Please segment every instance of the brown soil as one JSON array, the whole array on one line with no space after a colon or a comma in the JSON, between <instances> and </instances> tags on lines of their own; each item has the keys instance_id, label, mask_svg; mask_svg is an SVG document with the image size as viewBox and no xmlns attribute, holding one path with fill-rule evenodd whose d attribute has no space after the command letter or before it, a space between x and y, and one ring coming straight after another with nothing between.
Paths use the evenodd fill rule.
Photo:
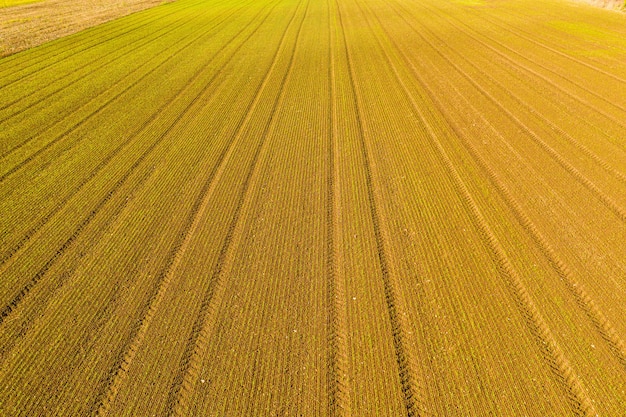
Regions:
<instances>
[{"instance_id":1,"label":"brown soil","mask_svg":"<svg viewBox=\"0 0 626 417\"><path fill-rule=\"evenodd\" d=\"M127 15L171 0L87 0L46 0L41 2L27 4L19 6L0 9L0 56L6 56L79 31L119 17Z\"/></svg>"}]
</instances>

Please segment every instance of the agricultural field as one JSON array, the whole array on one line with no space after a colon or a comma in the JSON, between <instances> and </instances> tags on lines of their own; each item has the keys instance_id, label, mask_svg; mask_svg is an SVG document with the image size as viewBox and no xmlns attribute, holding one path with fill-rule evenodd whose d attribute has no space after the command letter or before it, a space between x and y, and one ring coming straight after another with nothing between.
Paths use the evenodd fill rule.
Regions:
<instances>
[{"instance_id":1,"label":"agricultural field","mask_svg":"<svg viewBox=\"0 0 626 417\"><path fill-rule=\"evenodd\" d=\"M132 14L0 59L0 416L626 416L626 39L626 14L558 0L178 0Z\"/></svg>"}]
</instances>

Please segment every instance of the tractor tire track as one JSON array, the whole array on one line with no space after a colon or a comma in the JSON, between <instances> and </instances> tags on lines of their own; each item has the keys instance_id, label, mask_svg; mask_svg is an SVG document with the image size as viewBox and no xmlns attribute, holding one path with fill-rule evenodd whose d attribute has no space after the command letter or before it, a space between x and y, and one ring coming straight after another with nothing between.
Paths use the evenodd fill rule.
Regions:
<instances>
[{"instance_id":1,"label":"tractor tire track","mask_svg":"<svg viewBox=\"0 0 626 417\"><path fill-rule=\"evenodd\" d=\"M7 83L2 85L9 85L5 78L9 78L17 72L25 70L49 60L51 61L60 57L66 52L68 56L72 56L71 49L63 49L62 47L60 52L56 51L52 49L47 52L39 52L39 55L32 57L28 60L26 60L21 64L29 64L23 66L20 68L13 68L10 70L5 70L0 73L0 78L4 78L0 81ZM101 34L93 33L81 40L81 43L74 45L75 49L88 44L95 39L99 39L103 35ZM13 61L22 61L18 58L19 54L12 54L1 58L3 66L8 65ZM59 38L59 44L72 44L71 39L69 37ZM120 27L116 27L103 34L113 34L117 31L121 31ZM11 82L16 82L35 73L38 69L37 69L31 73L14 80ZM142 21L136 17L131 22L131 24L137 23L134 20L137 20L140 25ZM157 19L152 19L147 22L149 23L153 22ZM115 35L111 38L106 40L115 39Z\"/></svg>"},{"instance_id":2,"label":"tractor tire track","mask_svg":"<svg viewBox=\"0 0 626 417\"><path fill-rule=\"evenodd\" d=\"M399 83L402 87L414 110L428 131L442 161L450 173L456 187L460 193L484 242L490 249L497 265L498 270L505 280L518 308L537 344L547 365L555 375L557 381L564 389L574 413L579 416L593 416L597 414L590 399L565 356L552 335L548 326L535 305L518 274L510 262L503 248L488 224L448 155L437 138L437 134L422 111L403 81L399 77L396 68L392 67Z\"/></svg>"},{"instance_id":3,"label":"tractor tire track","mask_svg":"<svg viewBox=\"0 0 626 417\"><path fill-rule=\"evenodd\" d=\"M115 361L111 370L104 379L104 387L98 395L90 414L99 416L108 415L119 390L123 384L133 361L144 339L148 329L157 312L160 305L193 235L199 224L204 212L208 206L216 181L216 172L221 172L224 164L232 152L236 141L232 141L222 152L218 158L218 162L202 188L180 233L177 240L166 259L165 267L159 273L157 277L157 283L142 313L141 318L133 329L127 342ZM275 5L265 17L260 20L255 30L250 33L237 49L237 51L243 46L262 25L269 16ZM225 63L222 68L216 71L216 77L226 65ZM192 105L183 112L188 113Z\"/></svg>"},{"instance_id":4,"label":"tractor tire track","mask_svg":"<svg viewBox=\"0 0 626 417\"><path fill-rule=\"evenodd\" d=\"M525 108L528 112L548 126L554 131L559 133L561 137L585 155L594 161L600 167L626 185L626 175L618 171L596 154L584 145L579 142L573 137L541 114L541 112L534 110L531 106L516 95L512 90L508 89L487 72L482 70L459 52L449 47L449 49L455 53L457 57L466 62L483 76L499 87L504 91L519 105ZM499 54L515 65L519 65L505 55ZM467 36L482 44L481 41L466 33ZM557 89L560 88L550 81L551 85ZM430 35L435 36L432 30ZM449 64L453 61L448 60ZM587 103L580 102L582 105ZM533 70L527 69L529 72ZM484 44L487 48L489 46ZM586 105L590 108L593 107Z\"/></svg>"},{"instance_id":5,"label":"tractor tire track","mask_svg":"<svg viewBox=\"0 0 626 417\"><path fill-rule=\"evenodd\" d=\"M554 131L559 133L569 143L592 160L607 172L624 184L626 184L626 175L618 171L584 145L580 143L573 137L562 129L536 111L528 104L521 99L486 72L481 70L478 66L474 64L457 51L453 51L457 56L466 62L485 77L504 91L518 104L524 107L533 115L539 119ZM477 88L481 89L475 81L448 58L447 54L438 53L440 55ZM615 210L617 215L623 219L623 209L613 207L612 210ZM468 34L466 35L479 42L481 41ZM491 101L495 104L498 100L492 97ZM499 54L506 58L511 62L516 63L500 53ZM560 88L553 83L550 84L556 88ZM435 37L437 36L431 31L431 35ZM505 109L502 105L497 105L502 109ZM436 48L430 42L432 49ZM611 203L607 203L617 206L615 202ZM489 46L481 42L484 46L489 47ZM551 151L547 151L554 157ZM586 181L581 178L580 181ZM604 196L610 200L608 196ZM554 153L559 153L553 150Z\"/></svg>"},{"instance_id":6,"label":"tractor tire track","mask_svg":"<svg viewBox=\"0 0 626 417\"><path fill-rule=\"evenodd\" d=\"M330 128L328 149L327 196L327 254L328 294L327 302L329 311L328 320L329 333L328 338L328 359L327 380L329 395L328 414L332 417L347 417L351 415L351 402L348 375L349 371L347 337L347 316L346 293L344 278L342 245L341 192L338 182L340 177L339 168L339 154L338 144L339 136L335 100L336 95L335 62L335 53L333 45L335 41L334 30L336 26L336 11L332 6L332 0L328 0L328 7L329 53L328 58L329 66L328 70L330 107L328 124Z\"/></svg>"},{"instance_id":7,"label":"tractor tire track","mask_svg":"<svg viewBox=\"0 0 626 417\"><path fill-rule=\"evenodd\" d=\"M520 106L527 110L532 115L540 120L551 129L556 132L572 146L587 157L592 160L607 173L618 179L622 183L626 185L626 175L616 169L586 146L578 141L571 135L542 115L541 112L534 110L531 106L516 95L511 90L507 90L504 85L492 77L486 72L481 73L492 83L508 93L509 96ZM464 60L476 70L480 70L476 65L467 60ZM464 58L457 52L457 56L462 59Z\"/></svg>"},{"instance_id":8,"label":"tractor tire track","mask_svg":"<svg viewBox=\"0 0 626 417\"><path fill-rule=\"evenodd\" d=\"M96 58L80 66L78 66L58 77L50 84L45 86L49 89L52 85L57 84L73 75L78 73L83 69L87 68L89 69L77 78L55 89L43 96L29 103L24 104L22 108L15 111L8 115L4 115L0 117L0 124L4 123L8 120L23 113L33 107L50 97L63 90L73 86L73 84L85 78L85 77L130 54L137 51L145 45L157 40L173 32L178 28L184 25L184 23L179 24L176 28L166 29L172 27L179 22L186 22L183 16L177 22L173 22L159 29L159 31L150 35L158 35L151 38L144 38L140 39L135 43L128 44L114 52L118 53L126 49L121 55L108 54L104 58L112 58L107 61L102 57ZM14 100L0 105L0 112L16 105L24 101L35 94L43 92L40 90L34 90L29 93L20 95ZM100 64L92 68L88 68L93 64Z\"/></svg>"},{"instance_id":9,"label":"tractor tire track","mask_svg":"<svg viewBox=\"0 0 626 417\"><path fill-rule=\"evenodd\" d=\"M534 39L528 37L525 31L518 29L514 29L511 27L505 27L498 23L495 23L494 21L483 16L485 20L504 30L514 34L520 38L524 39L529 42L553 53L594 71L598 73L606 76L622 84L626 84L626 79L620 77L579 59L562 52ZM525 35L519 34L524 33Z\"/></svg>"},{"instance_id":10,"label":"tractor tire track","mask_svg":"<svg viewBox=\"0 0 626 417\"><path fill-rule=\"evenodd\" d=\"M7 72L12 75L16 72L24 70L48 60L53 62L50 66L41 66L49 69L65 61L68 57L72 57L79 53L87 51L96 47L102 45L147 26L156 21L164 19L164 16L159 16L146 19L145 23L141 23L137 26L130 28L126 26L121 29L111 37L107 38L103 38L103 33L93 33L93 38L97 41L93 44L88 45L81 49L72 48L71 50L64 49L60 52L38 62L21 68L13 68ZM2 83L3 87L9 86L19 81L22 81L37 73L41 69L36 69L35 71L7 82L5 81ZM167 16L182 12L183 10L192 8L194 4L190 4L183 8L177 9L166 15ZM60 59L57 58L63 54L67 52L67 56ZM85 42L84 42L76 47L81 48ZM0 77L4 77L4 75L0 75ZM2 63L7 62L3 60Z\"/></svg>"},{"instance_id":11,"label":"tractor tire track","mask_svg":"<svg viewBox=\"0 0 626 417\"><path fill-rule=\"evenodd\" d=\"M22 321L18 331L9 341L5 341L0 347L0 367L18 341L27 335L37 322L42 319L44 312L59 290L65 285L76 269L76 264L72 269L64 270L37 304L36 310ZM118 188L108 193L80 224L73 234L37 274L38 277L26 291L22 290L21 294L28 295L40 279L51 269L67 250L75 246L82 233L92 222L102 209L116 196ZM98 231L93 241L97 241L99 236L103 235L135 197L139 191L153 174L155 167L149 167L147 172L141 175L126 198L120 204L113 206L113 210ZM25 304L14 298L12 305L12 310L0 316L0 330L10 314ZM82 247L79 258L82 258L87 251L88 247Z\"/></svg>"},{"instance_id":12,"label":"tractor tire track","mask_svg":"<svg viewBox=\"0 0 626 417\"><path fill-rule=\"evenodd\" d=\"M141 20L137 26L129 28L128 27L122 28L116 27L110 32L105 32L105 36L112 32L112 36L106 39L102 39L103 34L94 33L92 36L85 40L80 44L71 49L62 49L61 52L52 52L50 56L44 56L43 59L20 68L16 68L12 70L0 75L0 77L8 78L9 76L21 71L27 70L39 64L44 64L28 73L20 77L7 81L3 81L3 86L6 87L16 83L27 79L35 74L43 68L50 68L45 66L46 61L53 62L52 66L57 65L72 57L78 53L84 52L104 44L140 29L154 22L158 21L162 17L146 19L143 23ZM95 40L95 42L90 44L89 42ZM66 56L61 55L66 54Z\"/></svg>"},{"instance_id":13,"label":"tractor tire track","mask_svg":"<svg viewBox=\"0 0 626 417\"><path fill-rule=\"evenodd\" d=\"M427 127L444 163L448 169L475 223L484 242L491 250L498 269L511 293L517 306L537 344L545 361L564 391L575 415L589 417L598 415L583 386L562 350L558 345L549 328L524 285L521 279L509 260L503 248L488 224L455 167L440 143L431 127L420 112L420 116ZM419 108L411 95L411 100L414 104L414 108L417 112Z\"/></svg>"},{"instance_id":14,"label":"tractor tire track","mask_svg":"<svg viewBox=\"0 0 626 417\"><path fill-rule=\"evenodd\" d=\"M27 104L10 114L0 117L0 125L4 123L8 120L25 112L56 94L69 88L76 88L74 84L95 72L139 50L149 44L153 43L166 36L173 33L180 28L191 23L190 21L183 16L176 21L168 24L157 31L150 34L152 37L143 38L138 40L134 43L128 44L114 52L117 53L127 50L120 55L111 57L111 53L104 58L112 58L104 62L101 56L81 66L75 68L54 80L54 85L87 67L89 70L78 77ZM34 90L27 94L21 95L16 99L11 102L0 105L0 111L4 110L17 104L38 93L42 90ZM94 63L98 65L94 67L89 68ZM49 88L52 84L45 86ZM150 59L155 59L156 55ZM5 155L0 155L1 159ZM219 17L218 15L215 20Z\"/></svg>"},{"instance_id":15,"label":"tractor tire track","mask_svg":"<svg viewBox=\"0 0 626 417\"><path fill-rule=\"evenodd\" d=\"M423 406L419 386L419 368L415 362L407 340L407 330L411 325L405 313L406 309L399 286L395 279L393 268L388 253L386 232L382 223L385 218L382 214L378 202L375 180L376 175L372 157L367 145L362 108L362 101L355 79L353 62L347 43L345 27L341 11L337 2L339 25L341 29L344 49L348 65L348 74L354 95L353 97L359 129L359 134L364 161L367 187L367 194L372 222L374 230L381 275L383 281L386 304L391 326L396 359L406 415L410 417L423 415Z\"/></svg>"},{"instance_id":16,"label":"tractor tire track","mask_svg":"<svg viewBox=\"0 0 626 417\"><path fill-rule=\"evenodd\" d=\"M560 91L585 107L615 123L615 124L626 128L626 124L623 119L617 118L603 110L600 107L589 104L588 101L576 94L560 86L550 79L527 66L511 58L489 44L472 35L467 31L461 30L457 24L449 23L470 38L489 49L516 67L531 74L545 82L556 90ZM527 61L565 81L575 86L590 95L602 101L609 106L614 108L622 112L626 112L626 110L622 107L584 86L577 83L547 67L538 62L533 61L506 45L486 35L482 35L495 44L526 61ZM475 32L471 27L455 18L449 16L448 21L454 20L469 29L470 31ZM440 10L439 15L444 14Z\"/></svg>"},{"instance_id":17,"label":"tractor tire track","mask_svg":"<svg viewBox=\"0 0 626 417\"><path fill-rule=\"evenodd\" d=\"M206 33L202 32L207 25L206 25L182 38L181 41L185 40L199 32L202 34L181 47L179 43L171 48L179 48L176 52L172 53L167 50L154 55L153 57L146 61L122 78L103 91L95 97L71 110L70 114L75 113L90 104L99 100L101 96L107 92L112 91L120 84L130 77L129 76L139 71L146 66L153 60L164 54L167 58L158 65L158 69L171 60L175 56L183 52L192 44L203 37ZM32 134L20 143L0 155L0 159L3 159L12 153L18 150L31 141L37 138L40 134L53 128L64 120L60 119L48 126L43 130ZM235 11L223 19L217 26L218 26L225 21L237 11ZM208 23L214 23L213 19Z\"/></svg>"}]
</instances>

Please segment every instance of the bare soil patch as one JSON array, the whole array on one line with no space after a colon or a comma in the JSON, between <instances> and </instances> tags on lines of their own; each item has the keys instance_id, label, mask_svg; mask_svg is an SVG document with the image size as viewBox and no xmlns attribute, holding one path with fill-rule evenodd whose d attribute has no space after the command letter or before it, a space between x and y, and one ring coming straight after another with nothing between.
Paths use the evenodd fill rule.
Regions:
<instances>
[{"instance_id":1,"label":"bare soil patch","mask_svg":"<svg viewBox=\"0 0 626 417\"><path fill-rule=\"evenodd\" d=\"M105 22L123 16L170 1L155 0L46 0L40 2L30 3L14 7L0 8L0 56L6 56L79 31Z\"/></svg>"}]
</instances>

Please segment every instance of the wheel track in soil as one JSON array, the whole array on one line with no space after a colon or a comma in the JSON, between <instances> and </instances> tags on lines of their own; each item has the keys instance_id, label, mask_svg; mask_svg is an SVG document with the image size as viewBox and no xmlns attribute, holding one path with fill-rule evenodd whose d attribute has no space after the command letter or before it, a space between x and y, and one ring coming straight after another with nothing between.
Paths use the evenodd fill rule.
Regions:
<instances>
[{"instance_id":1,"label":"wheel track in soil","mask_svg":"<svg viewBox=\"0 0 626 417\"><path fill-rule=\"evenodd\" d=\"M487 175L522 227L531 237L559 276L579 307L586 315L622 366L626 365L626 350L623 342L611 324L602 313L580 283L576 281L570 269L560 258L531 220L523 211L520 204L513 197L508 189L480 155L472 144L466 140L458 127L451 122L446 109L434 93L420 77L418 72L411 62L387 33L387 36L409 66L415 78L426 91L439 112L444 116L447 124L456 135L463 143L478 165ZM540 315L518 276L513 286L520 288L520 299L528 298L529 306L528 312L537 311L538 330L544 327L549 337L538 345L556 348L553 363L558 365L559 379L567 383L570 396L575 410L586 415L597 415L591 401L583 394L585 392L575 376L564 355L549 332L549 328ZM468 202L472 197L463 183L464 197ZM450 169L454 169L454 165L445 154L441 154L447 158ZM431 126L427 126L432 137L437 138ZM497 243L497 237L490 231L493 241ZM419 111L417 104L411 99L415 110ZM408 98L411 93L403 86ZM487 221L482 217L482 221L488 229ZM511 271L516 272L507 259ZM419 115L425 124L425 116ZM476 205L476 212L480 214L479 209ZM504 249L500 246L501 252L505 254ZM462 181L457 171L456 175ZM445 152L441 146L441 151Z\"/></svg>"},{"instance_id":2,"label":"wheel track in soil","mask_svg":"<svg viewBox=\"0 0 626 417\"><path fill-rule=\"evenodd\" d=\"M593 325L600 336L607 344L610 350L622 367L626 368L626 344L616 331L612 323L607 319L583 285L576 279L569 266L559 256L557 252L540 231L494 170L489 165L476 148L465 136L459 126L453 122L446 107L419 74L417 70L410 60L392 39L383 27L388 38L402 57L415 78L427 94L430 100L444 117L447 125L462 142L465 148L498 191L500 196L514 215L517 221L532 239L553 268L576 303ZM480 117L503 142L505 140L492 125L483 117L481 113L475 110ZM457 95L463 99L468 108L475 108L460 92L456 91Z\"/></svg>"},{"instance_id":3,"label":"wheel track in soil","mask_svg":"<svg viewBox=\"0 0 626 417\"><path fill-rule=\"evenodd\" d=\"M78 48L85 46L84 48L75 50L75 48L69 49L63 49L61 52L55 53L53 49L51 56L45 58L22 68L12 68L3 74L0 74L0 78L6 78L7 75L13 75L15 72L24 70L47 61L53 61L52 65L45 67L48 69L63 62L67 59L81 52L89 50L144 27L155 21L163 19L165 17L160 15L153 18L149 17L143 20L140 20L137 26L130 28L127 27L111 29L114 31L119 29L119 33L115 33L114 36L104 39L102 33L95 32L92 37L76 46ZM3 88L25 79L37 73L38 70L15 79L8 82L2 81ZM185 8L177 9L164 16L170 16L182 12L186 9L195 6L191 3ZM11 57L0 59L0 64L4 64L9 61ZM94 44L83 45L92 40L97 40ZM59 56L67 52L67 56L58 60ZM18 53L12 56L18 56ZM135 16L139 19L141 17Z\"/></svg>"},{"instance_id":4,"label":"wheel track in soil","mask_svg":"<svg viewBox=\"0 0 626 417\"><path fill-rule=\"evenodd\" d=\"M611 351L622 366L626 368L626 345L621 338L611 323L597 306L595 302L581 283L577 281L568 265L562 260L549 242L523 210L520 203L516 200L506 186L484 159L480 155L475 147L462 136L461 129L457 126L446 116L447 123L459 138L463 140L465 147L481 169L485 172L521 226L532 238L542 253L562 280L566 288L574 299L579 307L593 324L596 330L608 345ZM441 114L445 114L445 108L438 101L436 105ZM429 97L435 101L432 91L428 91Z\"/></svg>"},{"instance_id":5,"label":"wheel track in soil","mask_svg":"<svg viewBox=\"0 0 626 417\"><path fill-rule=\"evenodd\" d=\"M77 343L78 346L90 346L103 329L118 305L120 292L119 287L116 287L105 304L99 308L91 323L90 331L81 335ZM64 355L62 360L66 366L73 367L77 367L82 365L83 361L80 354L80 350L75 350L71 353L68 353ZM47 399L44 395L39 395L34 397L34 402L30 408L40 408L41 402ZM48 394L55 399L59 398L61 392L54 390ZM4 366L0 366L0 372L5 373ZM58 357L49 359L52 361L59 361ZM59 404L60 400L54 403Z\"/></svg>"},{"instance_id":6,"label":"wheel track in soil","mask_svg":"<svg viewBox=\"0 0 626 417\"><path fill-rule=\"evenodd\" d=\"M7 171L0 175L0 185L9 177L21 169L34 160L45 151L61 141L79 128L92 118L99 114L111 104L140 83L176 56L181 53L189 47L196 41L206 35L201 33L199 37L194 39L182 48L155 67L153 68L119 92L99 106L95 110L46 144ZM74 144L71 144L69 148L60 151L57 158L73 148L73 146L81 142L80 138L76 138ZM96 97L78 108L77 111L95 101L99 97ZM213 28L216 30L223 23L229 23L226 17L219 25ZM115 85L124 81L126 78L118 80ZM34 134L28 141L37 138ZM18 147L22 147L25 143Z\"/></svg>"},{"instance_id":7,"label":"wheel track in soil","mask_svg":"<svg viewBox=\"0 0 626 417\"><path fill-rule=\"evenodd\" d=\"M404 300L393 275L393 267L387 252L387 238L383 222L385 218L381 213L378 203L377 191L375 187L376 168L373 164L371 153L368 149L365 134L366 130L363 124L362 101L355 81L354 68L347 43L345 28L339 4L336 0L340 27L342 32L344 51L348 66L348 74L351 86L354 93L353 99L359 128L359 135L362 153L365 163L365 171L367 187L367 195L375 237L381 276L383 281L386 305L392 330L393 341L404 406L408 417L423 416L423 406L419 386L419 369L408 346L406 329L411 327L406 315L402 313L406 310Z\"/></svg>"},{"instance_id":8,"label":"wheel track in soil","mask_svg":"<svg viewBox=\"0 0 626 417\"><path fill-rule=\"evenodd\" d=\"M0 117L0 125L13 118L27 111L58 93L71 88L75 88L75 83L81 80L99 70L137 51L146 45L153 43L166 36L173 33L181 27L190 23L184 16L177 20L161 28L157 31L150 34L154 37L148 38L142 38L133 43L125 45L124 47L115 51L116 54L125 49L129 49L120 55L114 56L109 61L103 62L102 57L97 58L79 67L77 67L61 76L54 79L53 83L55 84L77 73L81 70L87 68L90 70L72 80L68 83L59 87L27 104L10 115L5 115ZM0 106L0 112L18 104L35 94L41 93L41 90L34 90L27 94L21 95L16 99L11 102ZM98 64L93 68L88 68L92 64ZM49 89L52 83L45 86ZM154 58L159 55L154 55L150 60ZM6 155L1 154L0 159ZM103 91L109 91L110 87ZM100 92L94 99L100 96ZM108 54L105 58L109 58ZM214 19L217 20L219 16ZM145 65L144 62L141 66Z\"/></svg>"},{"instance_id":9,"label":"wheel track in soil","mask_svg":"<svg viewBox=\"0 0 626 417\"><path fill-rule=\"evenodd\" d=\"M444 60L450 65L482 94L486 98L490 100L494 105L523 131L542 149L567 172L589 191L593 194L621 221L626 223L626 211L622 208L609 196L600 189L595 183L590 180L553 148L548 144L533 130L508 109L504 107L501 103L447 56L439 51L431 42L416 31L425 42ZM413 25L409 22L401 15L400 17L406 22L408 26L413 28Z\"/></svg>"},{"instance_id":10,"label":"wheel track in soil","mask_svg":"<svg viewBox=\"0 0 626 417\"><path fill-rule=\"evenodd\" d=\"M456 24L449 23L470 38L496 53L498 55L515 66L529 73L542 80L555 89L561 92L596 113L604 117L618 125L626 128L626 124L623 119L619 119L596 106L591 105L588 101L576 94L560 86L550 79L527 66L513 59L487 43L472 35L468 32L461 29ZM622 112L626 112L625 108L610 101L604 97L582 85L579 84L551 69L537 62L533 61L506 45L484 34L480 35L504 49L517 56L569 83L575 86L586 93L600 100L606 104ZM448 15L448 22L454 20L476 34L476 31L466 24L459 20ZM446 13L439 10L439 16Z\"/></svg>"},{"instance_id":11,"label":"wheel track in soil","mask_svg":"<svg viewBox=\"0 0 626 417\"><path fill-rule=\"evenodd\" d=\"M131 175L139 166L166 137L170 131L174 129L183 116L188 113L195 103L209 87L220 72L218 70L205 87L187 106L175 119L172 123L142 154L131 166L130 168L115 184L89 215L79 226L70 237L44 266L17 294L10 303L0 310L0 326L7 318L19 305L30 292L31 289L38 283L45 273L53 264L66 250L77 237L87 224L91 222L97 213L127 180ZM212 61L210 61L198 71L194 75L179 91L175 98L180 97L182 93L196 81ZM135 136L146 130L150 122L156 120L156 116L161 112L157 112L151 120L138 129ZM167 108L174 104L175 99L169 102L163 108ZM237 51L244 45L245 40L236 51L232 54L231 58L235 56ZM241 31L237 33L233 39L240 35L245 29L245 26ZM230 61L230 59L223 64L222 68L226 66ZM226 48L229 44L225 44L222 50ZM219 56L220 50L214 56ZM6 266L1 273L6 270ZM247 39L252 35L250 34Z\"/></svg>"},{"instance_id":12,"label":"wheel track in soil","mask_svg":"<svg viewBox=\"0 0 626 417\"><path fill-rule=\"evenodd\" d=\"M328 149L327 196L327 252L328 296L327 301L329 310L328 321L328 359L327 380L329 401L328 412L331 417L346 417L351 415L351 405L348 375L347 317L346 292L342 266L343 258L341 240L341 194L338 181L340 177L338 163L339 150L336 107L334 101L336 96L335 61L333 44L335 40L334 33L335 11L332 5L332 0L328 0L329 60L328 76L329 80L328 92L330 100L330 107L328 125L330 129Z\"/></svg>"},{"instance_id":13,"label":"wheel track in soil","mask_svg":"<svg viewBox=\"0 0 626 417\"><path fill-rule=\"evenodd\" d=\"M429 126L427 127L444 162L451 174L468 208L484 242L491 250L499 271L505 278L505 285L509 288L517 306L537 344L544 359L565 392L574 413L579 416L598 416L592 402L563 352L557 343L549 328L525 287L521 279L510 262L504 250L489 226L445 151L434 135L433 129ZM414 109L418 108L414 102Z\"/></svg>"},{"instance_id":14,"label":"wheel track in soil","mask_svg":"<svg viewBox=\"0 0 626 417\"><path fill-rule=\"evenodd\" d=\"M64 51L54 53L54 51L34 51L32 50L38 47L34 46L25 50L9 54L0 58L3 63L9 63L16 60L21 60L16 56L21 52L30 52L35 54L23 63L29 63L31 64L21 69L26 69L39 63L48 58L55 58L62 54ZM73 46L77 47L84 46L98 37L98 34L94 33L90 33L89 35L85 35L85 39L80 40L82 42ZM57 44L62 47L68 44L72 44L72 40L67 36L56 39ZM146 21L150 18L141 19L141 16L133 16L134 19L130 19L132 24L140 24L144 21ZM5 70L0 73L0 78L5 77L13 72L9 70ZM120 27L116 27L110 29L107 33L114 33L116 30L121 31ZM93 27L89 28L85 28L85 30L93 29ZM60 15L63 17L68 16L67 15Z\"/></svg>"},{"instance_id":15,"label":"wheel track in soil","mask_svg":"<svg viewBox=\"0 0 626 417\"><path fill-rule=\"evenodd\" d=\"M162 112L170 108L185 91L201 74L212 61L211 60L194 74L186 84L185 84L176 92L171 100L164 104L145 121L124 141L100 162L93 171L70 192L51 212L46 215L30 229L29 229L19 241L8 250L0 254L0 275L9 267L5 264L19 253L32 238L37 236L42 227L57 213L100 172L125 148L142 132L146 130L149 125L155 121ZM158 66L164 65L167 60L168 61L184 51L194 42L199 38L196 38L183 47ZM142 80L148 75L147 74L141 77Z\"/></svg>"},{"instance_id":16,"label":"wheel track in soil","mask_svg":"<svg viewBox=\"0 0 626 417\"><path fill-rule=\"evenodd\" d=\"M623 62L623 57L620 61L620 55L622 58L626 52L626 45L621 45L615 48L616 52L616 55L611 54L600 57L604 62L598 62L594 57L584 56L586 58L590 58L587 62L593 65L594 63L603 64L610 64L609 68L614 69L610 66L620 66ZM551 32L546 38L544 34L543 40L554 47L558 47L563 45L563 41L559 41L557 37L563 35L559 29L557 32ZM605 27L599 30L610 33L616 38L608 40L612 45L617 37L624 37L625 33L622 31L618 31L618 29L623 29L623 27L620 28L614 26L609 28ZM533 22L544 26L551 21L556 20L563 21L564 17L563 14L545 13L542 14L542 18L550 18L550 20L541 22L537 21ZM603 40L595 39L585 39L585 42L591 41L590 47L597 48L604 48L606 45ZM517 18L527 19L529 17L517 11ZM619 77L626 75L626 73L615 73L613 74ZM527 35L528 35L528 31L521 31ZM563 32L567 35L567 32Z\"/></svg>"},{"instance_id":17,"label":"wheel track in soil","mask_svg":"<svg viewBox=\"0 0 626 417\"><path fill-rule=\"evenodd\" d=\"M190 400L193 393L194 381L198 379L200 352L208 344L211 333L217 320L218 309L226 291L225 275L227 275L234 261L234 251L238 246L243 234L241 221L242 213L249 200L254 185L259 177L258 162L266 149L267 139L273 131L276 121L276 113L283 100L285 87L290 78L303 24L308 12L309 2L307 2L296 36L287 69L280 84L280 90L270 113L270 118L260 135L261 139L253 155L250 167L244 179L234 212L215 264L209 285L203 296L200 308L192 327L167 399L165 411L165 415L180 417L189 415ZM239 136L247 125L273 72L279 57L284 49L288 33L294 21L301 4L301 0L293 14L282 37L273 59L272 64L262 83L257 90L255 100L247 110L245 118L236 137L238 142ZM221 165L220 176L225 168Z\"/></svg>"},{"instance_id":18,"label":"wheel track in soil","mask_svg":"<svg viewBox=\"0 0 626 417\"><path fill-rule=\"evenodd\" d=\"M28 110L32 107L40 103L44 100L63 90L73 86L75 82L79 81L97 70L105 67L111 63L116 61L138 50L145 45L157 40L171 33L185 23L180 24L175 28L168 30L166 29L174 26L178 23L185 20L184 16L176 21L162 27L156 32L151 33L152 38L146 38L136 39L133 43L127 44L122 48L114 51L112 54L105 55L104 58L112 58L108 61L104 62L103 57L96 58L82 65L76 67L60 76L55 78L51 83L45 86L46 89L51 87L55 84L62 84L60 82L86 68L89 71L84 73L77 78L62 86L44 96L24 105L21 109L17 110L12 114L0 116L0 124ZM21 94L14 100L0 105L0 112L1 112L22 102L34 95L43 91L40 89L25 94ZM93 68L88 68L93 64L100 65ZM119 55L115 56L114 53L119 53L123 52Z\"/></svg>"},{"instance_id":19,"label":"wheel track in soil","mask_svg":"<svg viewBox=\"0 0 626 417\"><path fill-rule=\"evenodd\" d=\"M148 329L157 312L161 302L168 288L194 233L199 226L201 218L207 207L215 185L216 178L216 172L222 172L223 165L231 154L235 140L227 145L218 158L218 162L202 188L199 197L195 202L185 224L178 235L177 241L172 248L166 259L165 267L158 273L155 287L152 292L138 322L132 331L128 341L120 352L112 368L104 379L104 388L98 396L91 413L100 416L108 414L120 388L126 379L131 365L144 339ZM271 10L260 22L258 26L242 43L240 47L244 45L271 14ZM221 69L216 72L216 76L220 73ZM184 113L188 113L190 106Z\"/></svg>"},{"instance_id":20,"label":"wheel track in soil","mask_svg":"<svg viewBox=\"0 0 626 417\"><path fill-rule=\"evenodd\" d=\"M537 344L545 361L564 390L567 396L573 411L576 415L588 417L598 415L591 400L587 395L566 357L558 345L548 326L539 311L503 248L484 217L460 175L439 140L436 132L400 76L387 51L383 48L388 63L393 70L395 77L422 123L426 129L439 156L452 177L453 181L469 211L483 241L490 249L498 270L505 280L505 284L511 293L518 308ZM383 28L388 38L398 52L406 58L389 36L388 32Z\"/></svg>"}]
</instances>

